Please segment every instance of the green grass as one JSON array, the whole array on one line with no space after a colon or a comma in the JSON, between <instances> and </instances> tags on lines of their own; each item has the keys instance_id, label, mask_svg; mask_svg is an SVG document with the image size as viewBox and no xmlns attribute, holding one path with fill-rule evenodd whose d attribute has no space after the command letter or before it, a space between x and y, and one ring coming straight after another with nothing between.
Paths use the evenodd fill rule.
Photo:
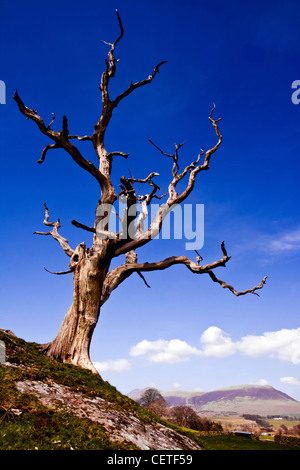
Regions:
<instances>
[{"instance_id":1,"label":"green grass","mask_svg":"<svg viewBox=\"0 0 300 470\"><path fill-rule=\"evenodd\" d=\"M10 367L0 366L0 450L43 450L70 449L115 450L136 449L136 446L111 441L109 435L105 429L98 424L64 412L58 409L54 411L44 407L32 394L21 394L15 387L15 381L30 380L40 381L51 379L58 383L69 387L87 397L100 397L110 402L110 406L118 410L133 412L145 423L157 422L157 417L153 414L142 408L132 400L118 392L115 388L95 374L83 369L57 361L51 360L41 353L37 344L33 343L28 343L21 339L0 332L0 340L5 342L8 362L14 365L22 365L22 367ZM15 415L12 409L21 410L20 416Z\"/></svg>"},{"instance_id":2,"label":"green grass","mask_svg":"<svg viewBox=\"0 0 300 470\"><path fill-rule=\"evenodd\" d=\"M261 441L274 441L274 435L269 436L267 435L260 435L260 437L259 437Z\"/></svg>"},{"instance_id":3,"label":"green grass","mask_svg":"<svg viewBox=\"0 0 300 470\"><path fill-rule=\"evenodd\" d=\"M298 449L294 446L278 445L271 442L258 441L228 434L212 436L199 436L195 438L196 442L201 446L207 450L273 450L296 450Z\"/></svg>"},{"instance_id":4,"label":"green grass","mask_svg":"<svg viewBox=\"0 0 300 470\"><path fill-rule=\"evenodd\" d=\"M19 393L14 386L14 381L22 379L18 374L19 370L11 368L0 367L0 450L57 450L62 449L101 450L136 449L133 445L111 442L108 434L104 428L97 424L59 410L51 410L45 407L32 395ZM15 414L14 409L22 412L18 415Z\"/></svg>"},{"instance_id":5,"label":"green grass","mask_svg":"<svg viewBox=\"0 0 300 470\"><path fill-rule=\"evenodd\" d=\"M215 451L218 450L286 450L299 450L299 447L286 445L279 445L272 442L267 442L259 440L250 439L232 434L223 434L203 433L185 428L179 428L179 427L169 423L169 426L178 431L183 433L195 441L202 449Z\"/></svg>"},{"instance_id":6,"label":"green grass","mask_svg":"<svg viewBox=\"0 0 300 470\"><path fill-rule=\"evenodd\" d=\"M281 419L283 420L268 419L269 424L275 429L281 428L279 427L283 425L286 426L287 428L291 428L300 424L300 420L293 420Z\"/></svg>"},{"instance_id":7,"label":"green grass","mask_svg":"<svg viewBox=\"0 0 300 470\"><path fill-rule=\"evenodd\" d=\"M0 450L71 450L125 450L136 449L135 445L128 445L117 442L110 441L109 437L102 427L95 423L77 417L69 414L47 410L36 410L30 413L23 412L21 417L1 423L0 428Z\"/></svg>"},{"instance_id":8,"label":"green grass","mask_svg":"<svg viewBox=\"0 0 300 470\"><path fill-rule=\"evenodd\" d=\"M22 339L7 335L0 331L0 340L5 342L7 353L7 359L10 363L23 366L22 368L6 367L0 367L0 379L5 387L0 387L5 389L6 393L17 393L13 384L14 380L29 380L42 381L47 379L51 379L57 383L67 386L89 398L100 397L112 403L115 409L133 411L146 422L153 423L156 419L154 414L142 408L135 402L126 396L121 394L118 390L106 381L102 380L100 376L89 371L69 364L65 364L60 361L50 359L39 351L39 345L26 342ZM1 389L0 391L0 404L1 402Z\"/></svg>"}]
</instances>

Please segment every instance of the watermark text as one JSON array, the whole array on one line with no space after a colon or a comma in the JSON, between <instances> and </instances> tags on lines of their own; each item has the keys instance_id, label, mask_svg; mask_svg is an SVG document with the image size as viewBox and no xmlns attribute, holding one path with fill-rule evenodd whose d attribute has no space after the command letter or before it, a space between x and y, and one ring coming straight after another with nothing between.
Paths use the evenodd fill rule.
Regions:
<instances>
[{"instance_id":1,"label":"watermark text","mask_svg":"<svg viewBox=\"0 0 300 470\"><path fill-rule=\"evenodd\" d=\"M6 352L5 343L2 341L0 341L0 363L5 363L6 361Z\"/></svg>"},{"instance_id":2,"label":"watermark text","mask_svg":"<svg viewBox=\"0 0 300 470\"><path fill-rule=\"evenodd\" d=\"M292 103L296 105L300 103L300 80L294 80L291 87L293 89L295 89L291 96Z\"/></svg>"},{"instance_id":3,"label":"watermark text","mask_svg":"<svg viewBox=\"0 0 300 470\"><path fill-rule=\"evenodd\" d=\"M4 81L0 80L0 104L6 104L6 86Z\"/></svg>"},{"instance_id":4,"label":"watermark text","mask_svg":"<svg viewBox=\"0 0 300 470\"><path fill-rule=\"evenodd\" d=\"M97 221L96 226L96 233L99 238L103 239L108 238L113 239L115 238L129 240L135 240L135 238L173 240L185 240L185 250L197 250L202 248L204 244L204 204L190 204L174 205L170 207L165 204L160 205L155 203L146 206L139 203L127 205L127 200L123 198L119 200L119 207L108 204L100 204L97 209L96 214Z\"/></svg>"}]
</instances>

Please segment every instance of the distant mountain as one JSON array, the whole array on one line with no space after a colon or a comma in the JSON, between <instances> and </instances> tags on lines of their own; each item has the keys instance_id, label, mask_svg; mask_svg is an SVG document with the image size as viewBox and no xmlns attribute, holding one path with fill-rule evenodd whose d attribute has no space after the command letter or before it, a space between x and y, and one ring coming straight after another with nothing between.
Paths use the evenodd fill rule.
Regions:
<instances>
[{"instance_id":1,"label":"distant mountain","mask_svg":"<svg viewBox=\"0 0 300 470\"><path fill-rule=\"evenodd\" d=\"M286 394L268 385L264 386L254 385L239 385L207 392L171 391L160 391L166 400L169 407L184 405L188 405L195 409L198 413L208 416L241 414L257 414L262 416L273 415L300 416L300 403ZM136 389L127 395L137 401L144 391Z\"/></svg>"}]
</instances>

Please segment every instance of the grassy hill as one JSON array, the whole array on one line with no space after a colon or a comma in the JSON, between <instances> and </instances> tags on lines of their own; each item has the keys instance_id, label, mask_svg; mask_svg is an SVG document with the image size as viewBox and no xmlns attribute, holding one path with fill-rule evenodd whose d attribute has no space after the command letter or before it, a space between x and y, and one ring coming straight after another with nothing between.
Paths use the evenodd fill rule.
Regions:
<instances>
[{"instance_id":1,"label":"grassy hill","mask_svg":"<svg viewBox=\"0 0 300 470\"><path fill-rule=\"evenodd\" d=\"M288 450L289 446L282 446L249 440L228 435L222 436L206 436L165 422L155 415L139 406L136 402L120 393L112 386L98 376L78 367L51 360L41 353L37 344L27 342L13 335L0 330L0 340L4 342L6 347L6 362L0 365L0 450L109 450L113 451L128 450L164 450L239 449L244 450L249 449Z\"/></svg>"},{"instance_id":2,"label":"grassy hill","mask_svg":"<svg viewBox=\"0 0 300 470\"><path fill-rule=\"evenodd\" d=\"M0 338L6 345L6 362L0 365L0 449L92 449L96 450L173 449L184 449L188 450L199 449L199 445L185 433L171 425L167 426L155 415L139 406L136 402L118 392L115 388L99 376L81 368L50 359L41 353L37 344L27 342L13 335L0 331Z\"/></svg>"},{"instance_id":3,"label":"grassy hill","mask_svg":"<svg viewBox=\"0 0 300 470\"><path fill-rule=\"evenodd\" d=\"M268 385L264 386L254 385L245 385L225 388L203 394L200 396L190 398L191 402L197 411L207 415L208 411L213 411L212 415L225 414L236 414L240 415L250 413L264 416L271 415L296 416L300 418L300 403L295 400L284 393Z\"/></svg>"},{"instance_id":4,"label":"grassy hill","mask_svg":"<svg viewBox=\"0 0 300 470\"><path fill-rule=\"evenodd\" d=\"M272 415L278 415L296 417L300 417L300 403L286 394L268 385L264 386L256 385L240 385L220 389L208 392L170 391L159 391L166 399L168 406L173 406L188 405L193 407L200 415L209 416L255 414L263 416ZM130 397L136 400L144 391L137 389L129 393Z\"/></svg>"}]
</instances>

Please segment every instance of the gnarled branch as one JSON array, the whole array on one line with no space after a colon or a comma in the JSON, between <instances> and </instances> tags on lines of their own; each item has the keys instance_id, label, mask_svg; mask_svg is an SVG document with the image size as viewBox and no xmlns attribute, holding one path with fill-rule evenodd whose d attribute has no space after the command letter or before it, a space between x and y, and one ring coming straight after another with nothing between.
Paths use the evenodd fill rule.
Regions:
<instances>
[{"instance_id":1,"label":"gnarled branch","mask_svg":"<svg viewBox=\"0 0 300 470\"><path fill-rule=\"evenodd\" d=\"M147 263L136 263L136 257L129 257L127 262L111 271L107 276L104 283L103 296L103 303L107 300L113 290L116 288L134 272L140 275L144 272L163 270L175 265L182 264L186 266L193 274L202 274L207 273L211 277L213 281L219 283L222 287L230 290L234 295L239 296L244 295L249 293L258 295L256 291L263 288L263 287L266 282L267 276L263 278L259 285L244 291L238 291L232 286L217 278L213 270L219 267L225 267L230 258L227 253L224 242L221 243L221 248L223 256L218 260L208 264L200 265L200 263L203 259L201 255L197 252L196 262L185 256L173 256L157 262ZM145 279L142 280L146 283Z\"/></svg>"},{"instance_id":2,"label":"gnarled branch","mask_svg":"<svg viewBox=\"0 0 300 470\"><path fill-rule=\"evenodd\" d=\"M137 273L141 278L144 282L146 286L146 287L151 288L151 287L147 282L145 278L140 271L136 271Z\"/></svg>"},{"instance_id":3,"label":"gnarled branch","mask_svg":"<svg viewBox=\"0 0 300 470\"><path fill-rule=\"evenodd\" d=\"M196 160L186 166L184 170L179 174L178 154L178 150L182 147L183 143L179 145L175 144L175 152L173 155L165 153L155 144L149 139L150 141L162 154L172 158L174 162L172 171L173 179L169 186L169 197L166 204L161 205L153 220L147 230L136 234L136 237L130 240L122 240L121 245L116 245L115 255L117 256L130 250L134 250L144 245L157 236L161 230L164 219L172 209L174 207L184 201L192 191L194 187L197 174L201 171L209 169L209 164L212 154L216 152L222 141L222 137L217 124L221 119L215 119L211 116L216 106L214 105L210 113L209 118L215 130L218 140L215 146L205 152L202 149ZM188 172L189 176L186 188L178 195L176 191L176 187L179 181L182 180ZM205 156L203 164L199 164L201 156L205 154Z\"/></svg>"},{"instance_id":4,"label":"gnarled branch","mask_svg":"<svg viewBox=\"0 0 300 470\"><path fill-rule=\"evenodd\" d=\"M51 146L46 146L38 163L43 163L47 150L55 148L63 148L79 166L89 172L98 182L101 186L104 182L104 178L100 171L89 161L83 157L77 147L72 144L69 140L67 119L64 115L63 124L63 128L61 132L57 132L51 129L50 125L46 126L41 116L38 115L37 112L25 106L23 102L15 90L14 99L18 106L21 113L29 119L33 120L37 125L42 133L44 134L55 142L55 144Z\"/></svg>"},{"instance_id":5,"label":"gnarled branch","mask_svg":"<svg viewBox=\"0 0 300 470\"><path fill-rule=\"evenodd\" d=\"M50 129L52 124L53 124L54 121L56 116L55 113L52 113L52 119L48 126L48 129Z\"/></svg>"},{"instance_id":6,"label":"gnarled branch","mask_svg":"<svg viewBox=\"0 0 300 470\"><path fill-rule=\"evenodd\" d=\"M49 273L57 275L63 275L71 273L75 270L74 269L70 269L66 271L62 271L58 272L51 271L44 267L45 271L47 271Z\"/></svg>"},{"instance_id":7,"label":"gnarled branch","mask_svg":"<svg viewBox=\"0 0 300 470\"><path fill-rule=\"evenodd\" d=\"M137 235L144 232L143 226L143 222L148 216L148 207L154 197L161 198L163 196L157 196L156 193L161 188L152 180L155 176L159 176L159 173L153 172L143 179L137 178L125 178L123 175L120 180L121 182L121 191L120 195L126 196L127 200L127 210L124 216L122 223L123 229L123 233L129 233L127 231L129 226L135 219L137 214L136 207L136 203L139 202L141 206L142 210L137 219ZM147 183L153 188L150 193L142 196L137 196L134 187L134 183L139 183L143 184ZM126 237L120 242L122 243L126 243ZM130 211L130 217L127 215Z\"/></svg>"},{"instance_id":8,"label":"gnarled branch","mask_svg":"<svg viewBox=\"0 0 300 470\"><path fill-rule=\"evenodd\" d=\"M117 59L114 57L115 47L122 38L124 34L124 30L118 10L116 10L117 17L120 29L120 33L116 40L112 43L105 41L101 41L111 47L108 53L108 60L106 60L106 68L101 77L100 89L102 96L102 113L100 118L95 127L95 131L93 135L93 140L96 151L100 159L107 159L107 155L113 156L112 154L125 156L127 154L113 152L109 154L104 153L104 138L105 132L112 116L113 109L117 107L120 102L138 88L150 83L159 71L160 67L167 61L162 61L155 66L153 72L149 75L147 79L142 80L135 83L131 83L127 89L118 95L115 99L111 100L109 94L108 86L111 78L115 77Z\"/></svg>"},{"instance_id":9,"label":"gnarled branch","mask_svg":"<svg viewBox=\"0 0 300 470\"><path fill-rule=\"evenodd\" d=\"M69 134L68 139L76 139L80 141L92 141L93 139L93 137L88 135L84 136L74 135L70 135Z\"/></svg>"},{"instance_id":10,"label":"gnarled branch","mask_svg":"<svg viewBox=\"0 0 300 470\"><path fill-rule=\"evenodd\" d=\"M161 61L160 63L155 66L153 72L148 77L148 78L135 83L131 83L127 89L123 92L118 95L112 102L112 106L113 108L117 107L120 102L126 97L130 95L134 90L147 84L150 84L155 76L159 71L160 67L164 64L168 62L166 61Z\"/></svg>"},{"instance_id":11,"label":"gnarled branch","mask_svg":"<svg viewBox=\"0 0 300 470\"><path fill-rule=\"evenodd\" d=\"M59 218L56 222L49 222L49 211L47 206L46 203L43 203L45 210L45 212L44 225L53 227L51 231L47 232L45 232L35 231L34 234L42 235L46 236L51 235L60 245L63 249L66 254L71 258L74 253L74 252L70 247L67 240L58 233L58 230L61 226Z\"/></svg>"},{"instance_id":12,"label":"gnarled branch","mask_svg":"<svg viewBox=\"0 0 300 470\"><path fill-rule=\"evenodd\" d=\"M239 296L244 295L250 293L259 296L259 294L255 291L261 289L262 289L264 285L266 282L267 276L264 277L258 286L248 289L244 291L238 291L232 286L227 284L223 281L217 278L215 274L212 270L208 270L207 272L213 281L218 283L224 288L226 288L230 290L234 295Z\"/></svg>"},{"instance_id":13,"label":"gnarled branch","mask_svg":"<svg viewBox=\"0 0 300 470\"><path fill-rule=\"evenodd\" d=\"M174 154L169 154L165 152L149 138L149 142L165 156L173 159L172 175L173 179L169 186L169 198L167 204L179 204L188 197L194 187L196 176L200 171L207 170L209 169L209 164L212 154L216 152L222 141L222 137L217 124L221 119L214 119L212 115L215 108L215 104L213 104L209 117L218 138L218 141L214 147L204 152L203 148L198 155L197 159L185 167L185 169L179 174L179 166L178 159L179 161L178 151L185 143L177 144L175 142L175 150ZM184 178L187 173L189 173L188 183L186 189L179 195L177 194L176 189L178 182ZM204 161L202 165L199 164L201 156L205 154Z\"/></svg>"},{"instance_id":14,"label":"gnarled branch","mask_svg":"<svg viewBox=\"0 0 300 470\"><path fill-rule=\"evenodd\" d=\"M47 150L54 149L62 147L58 144L56 143L54 144L49 144L44 148L42 152L41 157L37 162L39 164L43 163L46 156L46 153L49 151Z\"/></svg>"},{"instance_id":15,"label":"gnarled branch","mask_svg":"<svg viewBox=\"0 0 300 470\"><path fill-rule=\"evenodd\" d=\"M83 229L89 232L96 233L96 229L94 227L90 227L80 223L75 220L72 220L71 222L75 227Z\"/></svg>"},{"instance_id":16,"label":"gnarled branch","mask_svg":"<svg viewBox=\"0 0 300 470\"><path fill-rule=\"evenodd\" d=\"M128 158L129 154L129 153L122 152L118 151L114 151L112 152L111 152L107 154L107 158L111 158L115 156L120 156L126 159Z\"/></svg>"}]
</instances>

